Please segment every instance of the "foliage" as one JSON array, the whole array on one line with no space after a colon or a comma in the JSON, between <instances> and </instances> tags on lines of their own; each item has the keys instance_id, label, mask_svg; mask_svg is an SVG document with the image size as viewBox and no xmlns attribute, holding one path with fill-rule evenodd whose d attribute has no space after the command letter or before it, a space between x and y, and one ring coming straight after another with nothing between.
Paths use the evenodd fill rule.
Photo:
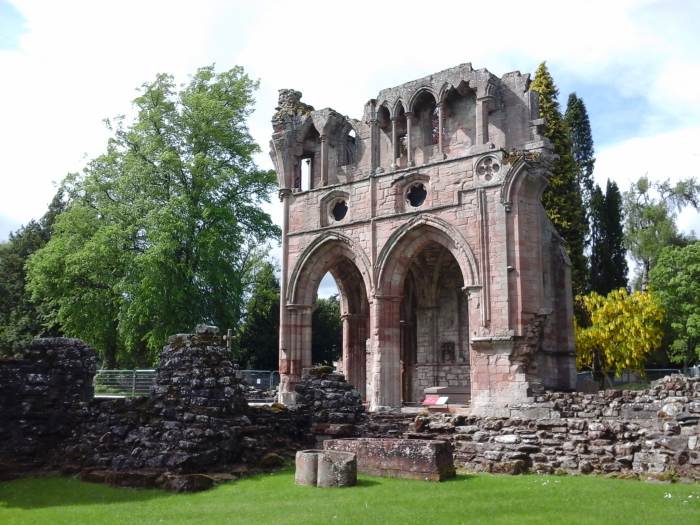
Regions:
<instances>
[{"instance_id":1,"label":"foliage","mask_svg":"<svg viewBox=\"0 0 700 525\"><path fill-rule=\"evenodd\" d=\"M590 123L586 107L583 99L577 97L576 93L571 93L568 98L564 119L565 123L569 130L572 143L572 154L578 168L577 182L582 194L582 201L584 210L588 210L590 206L594 184L593 179L593 171L595 162L593 141Z\"/></svg>"},{"instance_id":2,"label":"foliage","mask_svg":"<svg viewBox=\"0 0 700 525\"><path fill-rule=\"evenodd\" d=\"M538 92L540 117L544 119L544 135L551 141L558 158L553 164L548 186L543 195L543 206L558 231L567 242L569 255L572 263L572 280L574 295L582 294L587 290L588 271L584 248L587 232L586 217L579 188L579 169L572 153L572 142L569 130L561 114L557 98L558 91L544 61L538 68L531 86L532 90Z\"/></svg>"},{"instance_id":3,"label":"foliage","mask_svg":"<svg viewBox=\"0 0 700 525\"><path fill-rule=\"evenodd\" d=\"M189 82L177 90L172 76L161 74L152 82L144 84L134 103L136 117L130 124L122 117L107 125L113 133L104 154L91 161L81 175L70 175L63 184L70 197L69 207L58 219L52 240L29 260L29 286L33 299L41 303L51 322L57 323L66 333L86 340L103 354L106 366L148 364L171 333L189 330L198 322L214 323L224 329L237 326L256 261L256 247L279 232L259 205L274 187L274 173L257 169L251 156L260 150L251 138L246 125L257 85L239 67L217 74L211 66L198 69Z\"/></svg>"},{"instance_id":4,"label":"foliage","mask_svg":"<svg viewBox=\"0 0 700 525\"><path fill-rule=\"evenodd\" d=\"M317 300L312 316L312 358L314 364L323 364L330 365L341 357L342 353L342 330L340 314L340 304L338 295L334 295L328 298L321 298Z\"/></svg>"},{"instance_id":5,"label":"foliage","mask_svg":"<svg viewBox=\"0 0 700 525\"><path fill-rule=\"evenodd\" d=\"M672 247L663 249L650 273L650 288L664 306L667 316L668 331L672 339L668 354L671 362L682 363L700 359L700 240L682 248Z\"/></svg>"},{"instance_id":6,"label":"foliage","mask_svg":"<svg viewBox=\"0 0 700 525\"><path fill-rule=\"evenodd\" d=\"M631 294L621 288L610 292L606 297L593 292L578 298L589 317L590 327L576 326L577 367L582 368L591 368L597 377L613 372L618 376L625 370L643 371L646 356L660 346L663 336L664 311L654 296L647 292L635 292Z\"/></svg>"},{"instance_id":7,"label":"foliage","mask_svg":"<svg viewBox=\"0 0 700 525\"><path fill-rule=\"evenodd\" d=\"M625 244L638 268L636 287L645 289L648 283L649 275L662 249L669 246L683 246L694 240L678 232L675 221L678 212L686 206L691 206L697 210L700 209L700 183L694 178L682 180L673 185L667 180L660 182L652 182L645 176L636 181L624 195L625 231Z\"/></svg>"},{"instance_id":8,"label":"foliage","mask_svg":"<svg viewBox=\"0 0 700 525\"><path fill-rule=\"evenodd\" d=\"M243 368L253 369L277 370L278 366L278 343L280 300L280 291L279 282L275 275L275 267L268 261L262 263L255 275L253 289L245 309L245 318L241 328L237 343L239 350L238 360Z\"/></svg>"},{"instance_id":9,"label":"foliage","mask_svg":"<svg viewBox=\"0 0 700 525\"><path fill-rule=\"evenodd\" d=\"M46 213L39 221L32 221L10 235L8 242L0 244L0 356L15 354L26 344L38 335L59 335L56 330L45 330L42 320L25 287L26 279L25 265L29 257L45 245L51 237L51 232L55 218L64 208L63 192L59 190L52 200Z\"/></svg>"},{"instance_id":10,"label":"foliage","mask_svg":"<svg viewBox=\"0 0 700 525\"><path fill-rule=\"evenodd\" d=\"M285 525L370 524L395 525L438 523L445 524L478 524L619 525L633 523L637 525L696 525L700 504L697 497L699 485L690 483L664 484L605 478L601 476L516 476L483 474L461 475L447 482L435 483L413 480L359 476L357 487L340 490L323 490L295 485L291 470L263 474L221 484L206 492L174 494L158 490L119 488L97 483L86 483L70 477L28 477L0 484L0 522L7 525L32 524L70 525L120 525L133 522L136 515L140 525L164 523L170 525L193 524Z\"/></svg>"},{"instance_id":11,"label":"foliage","mask_svg":"<svg viewBox=\"0 0 700 525\"><path fill-rule=\"evenodd\" d=\"M591 228L590 283L591 291L604 295L615 289L627 287L627 269L626 252L624 246L622 211L622 198L616 183L608 180L605 195L601 191L600 187L596 185L592 195L591 204Z\"/></svg>"}]
</instances>

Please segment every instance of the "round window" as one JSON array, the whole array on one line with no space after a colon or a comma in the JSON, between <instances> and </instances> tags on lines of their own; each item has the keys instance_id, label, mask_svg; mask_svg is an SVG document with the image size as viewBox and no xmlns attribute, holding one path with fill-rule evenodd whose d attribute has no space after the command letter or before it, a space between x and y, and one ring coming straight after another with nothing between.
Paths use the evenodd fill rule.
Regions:
<instances>
[{"instance_id":1,"label":"round window","mask_svg":"<svg viewBox=\"0 0 700 525\"><path fill-rule=\"evenodd\" d=\"M336 221L340 221L343 220L347 213L348 207L345 200L337 200L334 204L331 210L331 214Z\"/></svg>"},{"instance_id":2,"label":"round window","mask_svg":"<svg viewBox=\"0 0 700 525\"><path fill-rule=\"evenodd\" d=\"M410 186L406 194L406 199L409 204L413 207L418 207L422 205L426 198L427 194L424 184L420 183L416 183Z\"/></svg>"}]
</instances>

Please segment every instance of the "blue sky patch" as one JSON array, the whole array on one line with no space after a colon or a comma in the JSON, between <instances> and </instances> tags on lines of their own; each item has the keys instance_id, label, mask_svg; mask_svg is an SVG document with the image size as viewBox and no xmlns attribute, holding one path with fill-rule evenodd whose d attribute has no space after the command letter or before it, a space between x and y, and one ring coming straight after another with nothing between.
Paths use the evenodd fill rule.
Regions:
<instances>
[{"instance_id":1,"label":"blue sky patch","mask_svg":"<svg viewBox=\"0 0 700 525\"><path fill-rule=\"evenodd\" d=\"M10 50L18 48L19 43L19 39L22 33L26 31L25 19L15 7L5 0L0 0L0 49Z\"/></svg>"}]
</instances>

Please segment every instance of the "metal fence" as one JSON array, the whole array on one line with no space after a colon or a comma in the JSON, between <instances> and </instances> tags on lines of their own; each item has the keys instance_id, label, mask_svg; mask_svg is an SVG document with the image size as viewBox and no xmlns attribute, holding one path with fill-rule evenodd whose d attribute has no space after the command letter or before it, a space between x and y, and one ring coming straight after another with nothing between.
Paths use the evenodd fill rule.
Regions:
<instances>
[{"instance_id":1,"label":"metal fence","mask_svg":"<svg viewBox=\"0 0 700 525\"><path fill-rule=\"evenodd\" d=\"M148 396L156 373L154 369L139 369L135 370L98 370L94 378L95 397L127 397Z\"/></svg>"},{"instance_id":2,"label":"metal fence","mask_svg":"<svg viewBox=\"0 0 700 525\"><path fill-rule=\"evenodd\" d=\"M152 369L138 369L136 370L98 370L94 378L95 397L129 397L148 396L157 372ZM260 391L271 391L275 389L281 380L278 371L260 370L236 370L235 375L241 382Z\"/></svg>"},{"instance_id":3,"label":"metal fence","mask_svg":"<svg viewBox=\"0 0 700 525\"><path fill-rule=\"evenodd\" d=\"M672 368L659 368L657 369L645 369L644 374L634 371L624 371L620 376L608 375L605 379L605 387L619 387L627 385L642 387L649 385L651 382L672 374L680 374L684 372L680 369ZM578 372L578 377L584 379L589 379L593 380L593 374L589 371ZM688 369L687 374L691 376L700 372L700 370L696 371L695 367Z\"/></svg>"},{"instance_id":4,"label":"metal fence","mask_svg":"<svg viewBox=\"0 0 700 525\"><path fill-rule=\"evenodd\" d=\"M279 384L280 380L279 372L267 370L237 370L235 374L243 383L261 390L272 390Z\"/></svg>"}]
</instances>

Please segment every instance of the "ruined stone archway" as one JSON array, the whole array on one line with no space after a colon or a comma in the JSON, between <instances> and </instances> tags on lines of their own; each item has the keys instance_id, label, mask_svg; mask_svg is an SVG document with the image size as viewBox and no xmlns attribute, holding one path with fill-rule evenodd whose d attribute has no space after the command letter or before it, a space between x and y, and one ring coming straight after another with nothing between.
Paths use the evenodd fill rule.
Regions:
<instances>
[{"instance_id":1,"label":"ruined stone archway","mask_svg":"<svg viewBox=\"0 0 700 525\"><path fill-rule=\"evenodd\" d=\"M343 347L342 351L344 370L347 380L365 396L366 388L366 345L369 309L367 289L371 281L366 259L350 239L337 233L330 233L310 245L299 260L291 276L287 299L288 337L280 343L280 372L283 391L292 392L304 369L312 366L311 344L312 332L311 318L319 283L328 272L332 275L340 291Z\"/></svg>"},{"instance_id":2,"label":"ruined stone archway","mask_svg":"<svg viewBox=\"0 0 700 525\"><path fill-rule=\"evenodd\" d=\"M450 227L428 217L422 217L396 232L386 245L386 252L380 255L378 295L392 300L394 307L384 308L380 328L373 332L381 341L379 345L384 355L391 355L399 363L382 362L383 374L375 375L374 379L380 381L384 390L389 382L399 394L399 404L416 403L422 399L425 388L433 386L443 386L468 397L470 384L469 351L469 311L465 285L476 286L477 267L468 245L460 243L459 235L450 231ZM397 331L399 336L391 337L392 331ZM393 345L394 353L387 351Z\"/></svg>"}]
</instances>

